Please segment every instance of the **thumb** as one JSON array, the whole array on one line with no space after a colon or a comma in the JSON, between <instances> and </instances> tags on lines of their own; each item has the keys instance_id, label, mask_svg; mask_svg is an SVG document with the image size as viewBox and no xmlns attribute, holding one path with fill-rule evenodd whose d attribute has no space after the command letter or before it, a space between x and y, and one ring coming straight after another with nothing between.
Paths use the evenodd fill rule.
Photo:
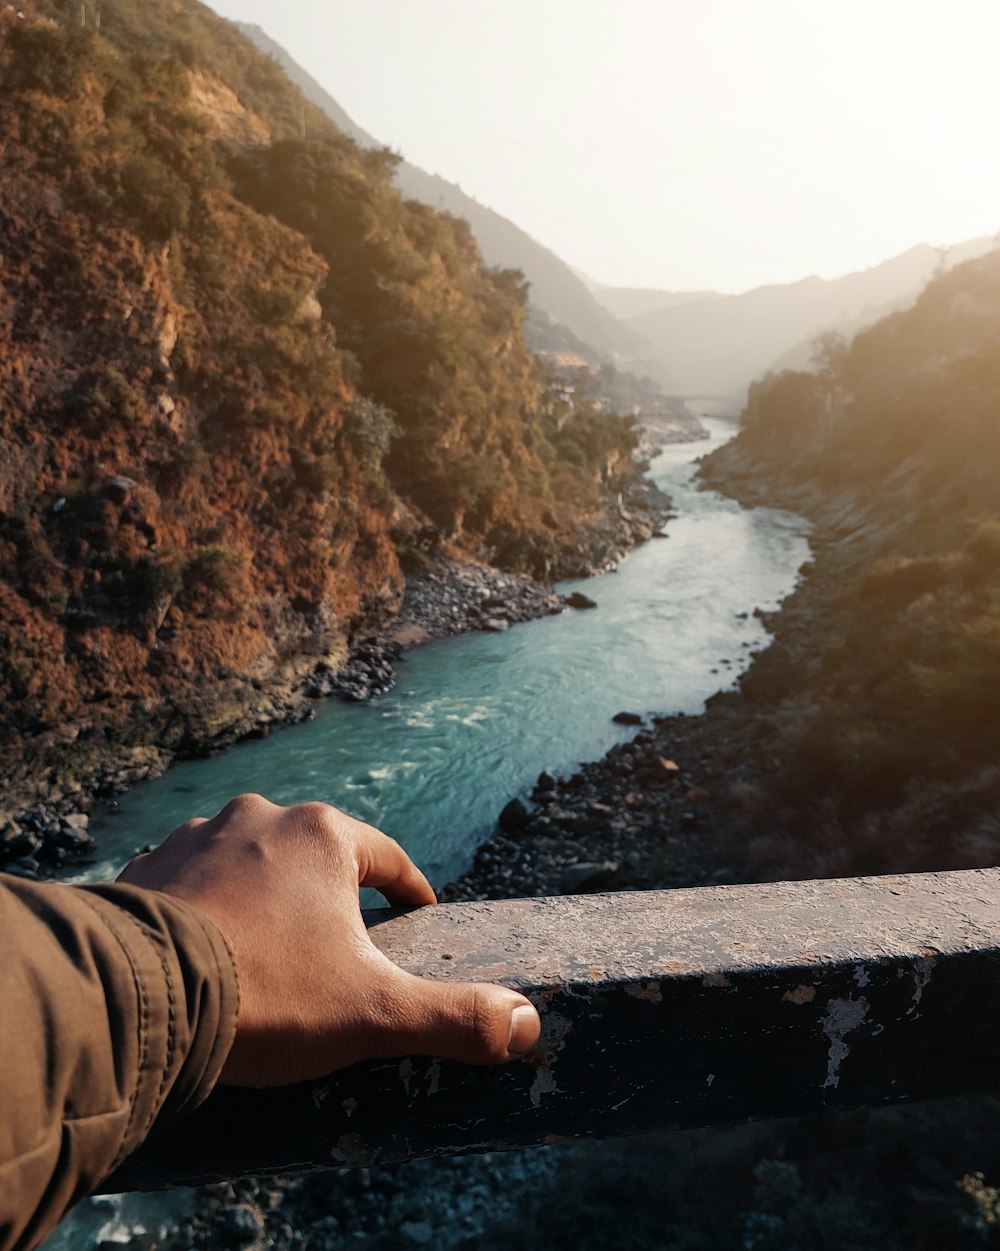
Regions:
<instances>
[{"instance_id":1,"label":"thumb","mask_svg":"<svg viewBox=\"0 0 1000 1251\"><path fill-rule=\"evenodd\" d=\"M434 982L397 970L390 987L383 987L379 1005L378 1050L385 1056L412 1054L430 1055L472 1064L502 1063L526 1054L536 1045L540 1032L540 1019L535 1008L522 994L502 986L489 984Z\"/></svg>"}]
</instances>

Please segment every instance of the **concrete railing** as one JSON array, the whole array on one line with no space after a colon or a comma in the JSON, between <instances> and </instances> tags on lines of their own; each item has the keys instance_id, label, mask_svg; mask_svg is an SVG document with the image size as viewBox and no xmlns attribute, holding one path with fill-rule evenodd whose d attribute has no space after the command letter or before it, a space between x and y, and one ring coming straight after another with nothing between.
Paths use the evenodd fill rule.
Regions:
<instances>
[{"instance_id":1,"label":"concrete railing","mask_svg":"<svg viewBox=\"0 0 1000 1251\"><path fill-rule=\"evenodd\" d=\"M541 1010L544 1031L535 1054L502 1068L473 1068L422 1057L360 1064L319 1082L273 1091L218 1090L190 1120L128 1160L107 1188L147 1189L248 1174L303 1171L694 1127L1000 1089L1000 869L933 874L445 905L402 914L387 911L367 913L371 936L384 953L411 972L439 979L501 981L526 993Z\"/></svg>"}]
</instances>

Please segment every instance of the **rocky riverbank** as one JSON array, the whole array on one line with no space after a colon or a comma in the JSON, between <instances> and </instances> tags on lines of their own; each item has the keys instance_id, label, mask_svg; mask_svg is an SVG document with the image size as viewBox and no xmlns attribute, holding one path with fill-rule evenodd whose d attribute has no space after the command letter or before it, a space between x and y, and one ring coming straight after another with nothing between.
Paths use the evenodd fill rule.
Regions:
<instances>
[{"instance_id":1,"label":"rocky riverbank","mask_svg":"<svg viewBox=\"0 0 1000 1251\"><path fill-rule=\"evenodd\" d=\"M503 632L518 623L560 613L565 609L588 609L596 605L580 592L564 597L552 588L555 581L595 576L615 568L635 546L661 534L670 514L670 500L646 477L637 478L611 503L604 518L581 530L577 540L545 561L545 580L478 562L446 556L435 535L428 538L429 553L419 568L408 576L399 614L354 646L347 663L337 668L320 665L301 689L310 700L332 694L355 702L375 698L392 688L395 681L395 666L405 649L421 643L472 631ZM523 564L527 551L517 551L518 562Z\"/></svg>"},{"instance_id":2,"label":"rocky riverbank","mask_svg":"<svg viewBox=\"0 0 1000 1251\"><path fill-rule=\"evenodd\" d=\"M221 707L205 708L204 733L177 740L166 734L160 746L121 744L116 750L86 731L68 739L52 766L44 802L4 808L0 797L0 868L25 877L51 876L65 863L94 849L87 814L95 803L110 801L134 784L160 775L174 759L216 753L243 739L261 737L278 728L312 718L317 700L331 695L357 702L377 697L393 687L398 663L408 646L472 630L503 631L518 623L570 609L593 607L585 595L561 596L552 589L551 579L589 576L615 567L635 545L660 532L669 515L670 501L646 478L637 476L607 507L601 518L585 527L546 566L549 577L545 581L465 558L435 535L429 535L395 613L385 608L359 631L349 651L290 663L282 674L265 683L248 679Z\"/></svg>"},{"instance_id":3,"label":"rocky riverbank","mask_svg":"<svg viewBox=\"0 0 1000 1251\"><path fill-rule=\"evenodd\" d=\"M167 1251L278 1247L288 1251L336 1251L349 1247L370 1251L403 1251L423 1247L439 1251L456 1251L482 1245L489 1230L516 1224L534 1197L552 1187L562 1151L542 1147L523 1152L491 1153L460 1158L416 1161L401 1166L338 1171L296 1179L248 1179L203 1189L193 1215L137 1238L130 1245Z\"/></svg>"},{"instance_id":4,"label":"rocky riverbank","mask_svg":"<svg viewBox=\"0 0 1000 1251\"><path fill-rule=\"evenodd\" d=\"M614 747L599 761L585 764L567 777L542 771L531 795L512 799L500 813L496 834L478 849L472 869L439 892L448 901L676 887L736 881L742 870L728 862L725 838L712 804L722 788L740 776L741 737L738 713L714 707L705 717L651 717L631 741Z\"/></svg>"}]
</instances>

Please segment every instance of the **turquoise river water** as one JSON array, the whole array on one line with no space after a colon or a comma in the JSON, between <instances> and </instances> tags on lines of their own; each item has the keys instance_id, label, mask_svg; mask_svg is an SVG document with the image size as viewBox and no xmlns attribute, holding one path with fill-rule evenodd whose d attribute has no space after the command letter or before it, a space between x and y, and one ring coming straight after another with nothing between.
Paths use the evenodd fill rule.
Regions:
<instances>
[{"instance_id":1,"label":"turquoise river water","mask_svg":"<svg viewBox=\"0 0 1000 1251\"><path fill-rule=\"evenodd\" d=\"M318 705L316 718L209 759L185 762L123 796L115 814L96 814L92 824L100 857L72 880L107 880L140 846L160 840L189 815L211 815L240 791L254 790L279 803L324 799L394 834L438 885L465 869L508 798L530 787L541 769L568 770L630 734L610 721L616 711L696 713L711 694L730 685L769 638L752 611L773 608L790 591L808 554L807 524L795 515L766 508L747 509L694 483L695 460L736 433L734 423L707 415L708 441L668 446L653 463L651 474L673 499L676 516L667 526L668 538L648 541L611 574L561 586L566 591L579 587L599 603L597 611L569 611L497 634L476 633L427 644L406 653L395 690L374 704L357 706L330 699Z\"/></svg>"}]
</instances>

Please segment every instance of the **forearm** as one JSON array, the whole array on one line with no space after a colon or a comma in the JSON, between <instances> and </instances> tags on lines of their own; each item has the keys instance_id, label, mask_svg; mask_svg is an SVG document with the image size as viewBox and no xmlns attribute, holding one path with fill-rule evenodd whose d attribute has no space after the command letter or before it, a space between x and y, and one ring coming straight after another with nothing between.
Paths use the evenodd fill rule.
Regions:
<instances>
[{"instance_id":1,"label":"forearm","mask_svg":"<svg viewBox=\"0 0 1000 1251\"><path fill-rule=\"evenodd\" d=\"M0 880L0 1251L33 1245L55 1225L70 1205L92 1190L155 1128L162 1128L196 1106L215 1084L233 1042L237 1008L237 975L221 934L195 910L168 895L124 886L81 888Z\"/></svg>"}]
</instances>

